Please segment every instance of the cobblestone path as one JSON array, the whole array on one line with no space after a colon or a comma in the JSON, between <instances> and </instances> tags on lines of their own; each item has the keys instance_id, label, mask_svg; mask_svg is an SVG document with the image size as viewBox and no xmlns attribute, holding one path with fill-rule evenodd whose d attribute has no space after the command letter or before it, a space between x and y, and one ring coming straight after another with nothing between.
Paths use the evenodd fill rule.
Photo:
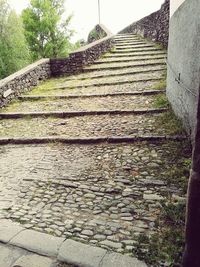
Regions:
<instances>
[{"instance_id":1,"label":"cobblestone path","mask_svg":"<svg viewBox=\"0 0 200 267\"><path fill-rule=\"evenodd\" d=\"M85 67L81 74L49 80L15 101L8 107L1 110L0 131L0 167L1 171L0 184L0 218L11 220L22 224L26 227L51 234L70 238L132 255L132 251L136 244L138 235L142 233L151 234L155 232L156 220L161 208L161 202L172 196L181 196L182 192L175 184L168 185L167 176L171 168L176 165L176 158L184 155L184 135L174 124L170 129L166 122L169 112L166 107L156 107L157 100L164 98L165 88L163 80L165 76L165 60L166 52L160 48L134 35L120 35L115 38L116 45L114 49L90 66ZM97 141L102 137L113 142ZM62 138L62 142L56 142L57 138ZM115 141L114 137L123 137ZM178 140L174 137L179 135Z\"/></svg>"}]
</instances>

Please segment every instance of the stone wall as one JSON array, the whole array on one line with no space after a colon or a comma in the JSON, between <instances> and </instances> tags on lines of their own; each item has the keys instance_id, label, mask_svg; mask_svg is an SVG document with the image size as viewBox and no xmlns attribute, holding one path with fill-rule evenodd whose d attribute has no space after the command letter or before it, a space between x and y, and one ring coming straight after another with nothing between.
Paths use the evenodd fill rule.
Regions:
<instances>
[{"instance_id":1,"label":"stone wall","mask_svg":"<svg viewBox=\"0 0 200 267\"><path fill-rule=\"evenodd\" d=\"M168 98L171 103L174 110L178 117L181 118L189 134L191 133L192 139L194 139L194 133L196 126L196 118L198 102L198 98L200 85L200 52L199 54L200 46L200 25L199 21L200 13L200 0L190 0L184 2L176 11L171 18L170 23L169 43L168 52L168 62L167 85L167 94Z\"/></svg>"},{"instance_id":2,"label":"stone wall","mask_svg":"<svg viewBox=\"0 0 200 267\"><path fill-rule=\"evenodd\" d=\"M118 33L131 33L138 34L146 38L150 38L152 41L161 43L164 47L167 47L168 43L169 27L169 0L165 0L164 4L160 7L162 8L156 12L152 13L151 15L147 16L140 20L132 24L121 31Z\"/></svg>"},{"instance_id":3,"label":"stone wall","mask_svg":"<svg viewBox=\"0 0 200 267\"><path fill-rule=\"evenodd\" d=\"M50 65L50 60L48 59L42 59L9 76L4 79L0 80L0 107L6 106L13 98L15 98L20 95L20 94L29 90L33 87L37 85L40 80L44 80L50 77L51 76Z\"/></svg>"},{"instance_id":4,"label":"stone wall","mask_svg":"<svg viewBox=\"0 0 200 267\"><path fill-rule=\"evenodd\" d=\"M105 27L101 24L102 25L97 24L91 32L89 33L87 42L90 43L91 43L98 40L103 38L107 36L108 35L106 29L105 31Z\"/></svg>"},{"instance_id":5,"label":"stone wall","mask_svg":"<svg viewBox=\"0 0 200 267\"><path fill-rule=\"evenodd\" d=\"M52 76L56 76L70 74L77 72L80 72L83 67L83 66L88 65L92 63L97 59L104 53L110 50L114 45L113 35L107 30L104 26L100 25L107 36L103 38L85 46L84 46L77 50L71 53L70 54L68 58L54 59L50 60Z\"/></svg>"}]
</instances>

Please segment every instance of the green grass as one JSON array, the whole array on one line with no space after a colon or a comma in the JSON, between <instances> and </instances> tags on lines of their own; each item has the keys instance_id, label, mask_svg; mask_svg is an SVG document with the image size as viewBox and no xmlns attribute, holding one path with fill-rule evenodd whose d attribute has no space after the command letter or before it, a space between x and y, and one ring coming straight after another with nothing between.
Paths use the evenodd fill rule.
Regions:
<instances>
[{"instance_id":1,"label":"green grass","mask_svg":"<svg viewBox=\"0 0 200 267\"><path fill-rule=\"evenodd\" d=\"M154 85L151 86L150 89L161 90L166 88L166 80L164 79Z\"/></svg>"},{"instance_id":2,"label":"green grass","mask_svg":"<svg viewBox=\"0 0 200 267\"><path fill-rule=\"evenodd\" d=\"M168 108L169 106L169 102L165 94L160 94L156 96L154 101L153 106L155 108Z\"/></svg>"},{"instance_id":3,"label":"green grass","mask_svg":"<svg viewBox=\"0 0 200 267\"><path fill-rule=\"evenodd\" d=\"M49 94L49 92L53 90L53 88L60 86L62 83L63 82L65 81L66 77L63 78L51 79L50 79L46 81L41 82L41 84L34 88L29 92L28 91L27 95L36 95Z\"/></svg>"},{"instance_id":4,"label":"green grass","mask_svg":"<svg viewBox=\"0 0 200 267\"><path fill-rule=\"evenodd\" d=\"M156 119L156 126L157 128L161 127L166 129L166 132L170 135L186 135L186 133L181 120L178 119L175 115L171 107L170 106L168 111L163 113L159 116Z\"/></svg>"}]
</instances>

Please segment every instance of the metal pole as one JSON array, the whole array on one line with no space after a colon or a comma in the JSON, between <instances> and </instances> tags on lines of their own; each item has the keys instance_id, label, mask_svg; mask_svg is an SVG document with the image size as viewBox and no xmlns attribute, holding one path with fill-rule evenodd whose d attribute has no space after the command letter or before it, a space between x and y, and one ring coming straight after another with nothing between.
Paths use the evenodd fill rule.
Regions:
<instances>
[{"instance_id":1,"label":"metal pole","mask_svg":"<svg viewBox=\"0 0 200 267\"><path fill-rule=\"evenodd\" d=\"M98 11L99 21L99 25L101 21L101 17L100 6L100 0L98 0Z\"/></svg>"}]
</instances>

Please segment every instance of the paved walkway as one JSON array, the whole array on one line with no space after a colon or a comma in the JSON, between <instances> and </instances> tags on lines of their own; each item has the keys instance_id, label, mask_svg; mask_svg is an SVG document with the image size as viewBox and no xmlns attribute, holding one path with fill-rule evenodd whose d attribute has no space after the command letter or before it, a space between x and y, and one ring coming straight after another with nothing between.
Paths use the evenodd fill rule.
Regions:
<instances>
[{"instance_id":1,"label":"paved walkway","mask_svg":"<svg viewBox=\"0 0 200 267\"><path fill-rule=\"evenodd\" d=\"M50 80L42 84L1 111L0 132L0 167L1 171L0 186L0 216L3 223L8 225L15 223L13 227L6 228L7 233L19 225L23 231L17 231L9 240L9 246L18 246L33 252L54 257L51 261L45 258L42 267L49 266L59 260L83 266L124 266L141 267L146 265L134 259L133 251L139 235L143 233L150 235L155 231L155 223L161 207L160 202L164 201L172 195L182 195L177 186L167 184L167 176L170 168L176 164L176 157L182 153L182 141L184 137L174 123L169 129L166 119L169 113L165 106L157 107L155 102L164 97L165 51L134 35L117 35L115 49L98 60L93 65L85 67L82 74ZM63 244L62 256L44 253L49 241L42 247L29 247L39 234L41 243L44 235L57 239L60 247ZM21 264L23 257L13 265L15 255L30 255L18 249L8 257L9 264L3 266L34 266ZM5 251L10 255L11 247L4 247ZM123 253L128 256L121 256L112 252ZM91 256L85 257L91 249ZM0 230L0 241L5 242L1 236Z\"/></svg>"}]
</instances>

